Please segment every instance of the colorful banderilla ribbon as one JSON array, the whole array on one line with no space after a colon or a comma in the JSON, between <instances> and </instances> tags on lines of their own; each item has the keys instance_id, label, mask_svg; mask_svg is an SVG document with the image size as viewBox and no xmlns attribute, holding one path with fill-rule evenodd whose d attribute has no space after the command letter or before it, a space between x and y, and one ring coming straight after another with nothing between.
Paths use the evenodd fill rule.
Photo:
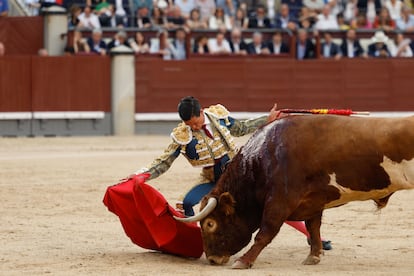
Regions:
<instances>
[{"instance_id":1,"label":"colorful banderilla ribbon","mask_svg":"<svg viewBox=\"0 0 414 276\"><path fill-rule=\"evenodd\" d=\"M349 109L281 109L280 111L283 113L294 113L313 114L326 114L343 115L347 116L354 115L369 115L370 113L366 111L353 111Z\"/></svg>"}]
</instances>

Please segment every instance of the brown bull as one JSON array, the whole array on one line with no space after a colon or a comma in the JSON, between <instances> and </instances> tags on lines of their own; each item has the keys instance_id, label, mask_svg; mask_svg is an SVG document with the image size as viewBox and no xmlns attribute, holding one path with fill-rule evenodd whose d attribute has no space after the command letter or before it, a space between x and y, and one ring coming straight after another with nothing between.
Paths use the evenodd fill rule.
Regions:
<instances>
[{"instance_id":1,"label":"brown bull","mask_svg":"<svg viewBox=\"0 0 414 276\"><path fill-rule=\"evenodd\" d=\"M233 264L234 268L250 268L260 253L278 233L285 220L304 220L311 237L311 247L309 256L304 260L304 264L319 264L322 248L320 236L321 217L324 209L343 205L351 201L362 200L373 200L379 208L385 207L391 195L398 190L414 188L414 117L402 118L367 118L321 115L291 116L261 128L253 135L229 165L213 190L203 199L200 213L187 220L201 220L202 233L205 253L210 262L216 264L226 263L230 256L238 252L250 242L253 233L259 229L251 248Z\"/></svg>"}]
</instances>

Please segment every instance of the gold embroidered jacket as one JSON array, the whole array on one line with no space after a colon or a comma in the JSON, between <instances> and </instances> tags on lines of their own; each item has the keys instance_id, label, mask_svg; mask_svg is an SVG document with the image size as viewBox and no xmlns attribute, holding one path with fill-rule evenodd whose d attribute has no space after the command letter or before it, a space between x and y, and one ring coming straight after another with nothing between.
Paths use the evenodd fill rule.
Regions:
<instances>
[{"instance_id":1,"label":"gold embroidered jacket","mask_svg":"<svg viewBox=\"0 0 414 276\"><path fill-rule=\"evenodd\" d=\"M210 121L211 127L213 131L212 135L214 139L207 137L203 131L192 131L190 127L186 125L182 122L172 131L171 135L172 141L161 156L155 159L148 168L141 169L145 172L150 172L151 176L150 179L155 178L167 171L180 153L185 156L192 166L196 167L205 168L213 166L216 160L227 154L231 160L236 153L237 149L232 137L242 136L253 132L260 126L266 123L267 116L263 116L255 119L243 120L237 120L229 116L229 112L223 105L217 104L203 110L205 115Z\"/></svg>"}]
</instances>

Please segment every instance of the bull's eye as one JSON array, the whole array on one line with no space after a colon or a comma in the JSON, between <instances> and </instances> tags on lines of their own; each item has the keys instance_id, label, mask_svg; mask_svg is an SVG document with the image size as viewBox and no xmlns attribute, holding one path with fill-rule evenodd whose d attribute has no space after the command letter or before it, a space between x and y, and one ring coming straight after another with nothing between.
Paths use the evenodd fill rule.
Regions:
<instances>
[{"instance_id":1,"label":"bull's eye","mask_svg":"<svg viewBox=\"0 0 414 276\"><path fill-rule=\"evenodd\" d=\"M205 220L203 224L203 230L207 232L211 233L215 232L217 228L217 224L216 221L210 218L209 218Z\"/></svg>"}]
</instances>

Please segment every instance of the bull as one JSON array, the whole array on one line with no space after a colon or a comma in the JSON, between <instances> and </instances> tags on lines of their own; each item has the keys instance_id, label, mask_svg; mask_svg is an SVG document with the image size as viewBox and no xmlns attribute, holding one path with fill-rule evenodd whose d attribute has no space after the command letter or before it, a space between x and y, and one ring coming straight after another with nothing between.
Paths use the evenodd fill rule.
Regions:
<instances>
[{"instance_id":1,"label":"bull","mask_svg":"<svg viewBox=\"0 0 414 276\"><path fill-rule=\"evenodd\" d=\"M258 230L253 244L248 251L234 262L233 268L250 268L260 253L278 233L284 221L291 220L304 220L310 235L310 252L303 264L313 265L320 262L320 256L323 252L320 234L321 219L324 209L340 206L352 201L373 200L379 209L385 207L391 195L396 191L414 188L414 117L398 118L369 118L328 115L290 116L263 127L255 132L229 164L214 188L201 202L201 212L192 217L182 219L186 221L200 221L205 254L211 264L226 264L230 257L248 245L254 232Z\"/></svg>"}]
</instances>

